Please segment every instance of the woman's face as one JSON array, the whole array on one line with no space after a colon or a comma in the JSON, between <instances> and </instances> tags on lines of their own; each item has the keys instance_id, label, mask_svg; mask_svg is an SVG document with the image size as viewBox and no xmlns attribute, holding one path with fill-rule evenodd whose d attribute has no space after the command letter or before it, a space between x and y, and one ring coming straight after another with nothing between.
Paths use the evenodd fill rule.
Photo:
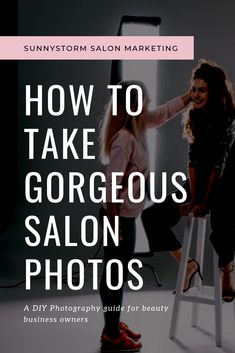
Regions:
<instances>
[{"instance_id":1,"label":"woman's face","mask_svg":"<svg viewBox=\"0 0 235 353\"><path fill-rule=\"evenodd\" d=\"M205 108L208 102L208 84L202 79L195 79L191 91L191 96L193 103L193 107L197 109L201 109Z\"/></svg>"}]
</instances>

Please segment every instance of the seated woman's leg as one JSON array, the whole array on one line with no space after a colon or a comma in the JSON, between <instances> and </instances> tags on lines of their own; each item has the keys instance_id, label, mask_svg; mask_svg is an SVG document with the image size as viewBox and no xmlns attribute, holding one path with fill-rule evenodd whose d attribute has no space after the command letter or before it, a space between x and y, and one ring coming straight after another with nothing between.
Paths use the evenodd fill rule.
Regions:
<instances>
[{"instance_id":1,"label":"seated woman's leg","mask_svg":"<svg viewBox=\"0 0 235 353\"><path fill-rule=\"evenodd\" d=\"M148 239L150 251L154 252L163 251L169 251L171 255L178 263L181 261L182 251L182 247L171 228L176 225L179 221L181 217L180 212L180 204L174 202L172 198L171 194L169 194L166 199L163 203L154 204L148 208L143 211L141 217L144 228ZM192 259L189 258L186 271L184 288L185 292L190 286L192 277L200 270L198 263ZM189 184L190 183L186 182L184 187L187 192L189 201L190 195L189 188Z\"/></svg>"},{"instance_id":2,"label":"seated woman's leg","mask_svg":"<svg viewBox=\"0 0 235 353\"><path fill-rule=\"evenodd\" d=\"M177 257L177 251L182 248L180 243L173 232L171 228L176 225L179 221L181 217L180 212L180 208L181 204L175 202L172 198L172 193L166 196L165 202L160 203L156 203L149 207L144 210L141 215L142 222L148 239L150 251L171 251L176 252L176 259ZM187 194L187 200L184 201L190 200L190 190L189 181L187 180L184 185L184 189L186 190ZM180 192L176 190L175 194L179 197Z\"/></svg>"},{"instance_id":3,"label":"seated woman's leg","mask_svg":"<svg viewBox=\"0 0 235 353\"><path fill-rule=\"evenodd\" d=\"M141 215L142 222L146 233L149 245L150 251L173 251L177 250L181 248L181 244L177 239L171 228L179 222L180 218L180 205L175 203L172 199L170 194L163 203L156 203L149 207L144 210Z\"/></svg>"},{"instance_id":4,"label":"seated woman's leg","mask_svg":"<svg viewBox=\"0 0 235 353\"><path fill-rule=\"evenodd\" d=\"M234 257L235 253L235 220L233 208L227 203L221 199L215 203L211 211L211 224L212 232L210 236L210 240L219 258L219 263L218 265L221 270L222 280L223 299L226 301L232 301L235 296L233 278Z\"/></svg>"}]
</instances>

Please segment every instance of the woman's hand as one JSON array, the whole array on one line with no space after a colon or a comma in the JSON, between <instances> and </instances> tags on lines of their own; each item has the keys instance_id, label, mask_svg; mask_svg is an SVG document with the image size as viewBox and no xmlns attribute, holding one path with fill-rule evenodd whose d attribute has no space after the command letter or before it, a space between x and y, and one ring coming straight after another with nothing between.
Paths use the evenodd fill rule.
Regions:
<instances>
[{"instance_id":1,"label":"woman's hand","mask_svg":"<svg viewBox=\"0 0 235 353\"><path fill-rule=\"evenodd\" d=\"M209 211L209 210L205 203L199 204L200 205L196 205L192 202L190 202L188 203L182 204L180 208L180 213L182 216L186 216L190 213L192 213L194 217L204 217Z\"/></svg>"},{"instance_id":2,"label":"woman's hand","mask_svg":"<svg viewBox=\"0 0 235 353\"><path fill-rule=\"evenodd\" d=\"M180 212L181 216L187 216L191 211L192 213L192 210L195 206L196 205L192 202L187 203L183 204L180 207Z\"/></svg>"},{"instance_id":3,"label":"woman's hand","mask_svg":"<svg viewBox=\"0 0 235 353\"><path fill-rule=\"evenodd\" d=\"M195 218L196 217L204 217L209 211L208 206L207 208L206 204L202 203L202 204L197 205L193 207L192 212Z\"/></svg>"},{"instance_id":4,"label":"woman's hand","mask_svg":"<svg viewBox=\"0 0 235 353\"><path fill-rule=\"evenodd\" d=\"M183 101L185 106L187 106L190 102L192 100L191 95L191 90L187 92L187 93L182 96L181 97Z\"/></svg>"}]
</instances>

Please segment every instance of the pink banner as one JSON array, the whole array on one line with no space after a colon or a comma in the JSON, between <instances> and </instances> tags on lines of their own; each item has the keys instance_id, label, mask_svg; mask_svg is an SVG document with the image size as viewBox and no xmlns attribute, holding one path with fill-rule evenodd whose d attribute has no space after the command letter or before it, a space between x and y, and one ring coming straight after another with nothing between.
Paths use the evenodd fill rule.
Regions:
<instances>
[{"instance_id":1,"label":"pink banner","mask_svg":"<svg viewBox=\"0 0 235 353\"><path fill-rule=\"evenodd\" d=\"M0 60L111 60L115 59L126 60L190 60L194 59L194 36L14 36L0 37Z\"/></svg>"}]
</instances>

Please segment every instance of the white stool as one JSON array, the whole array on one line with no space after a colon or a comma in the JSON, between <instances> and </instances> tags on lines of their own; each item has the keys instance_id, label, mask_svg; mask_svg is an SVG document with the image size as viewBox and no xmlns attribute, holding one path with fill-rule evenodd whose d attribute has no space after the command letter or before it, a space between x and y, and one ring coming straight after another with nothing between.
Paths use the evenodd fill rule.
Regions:
<instances>
[{"instance_id":1,"label":"white stool","mask_svg":"<svg viewBox=\"0 0 235 353\"><path fill-rule=\"evenodd\" d=\"M182 259L180 263L176 287L176 290L172 315L170 331L169 337L172 339L175 337L180 301L193 302L192 319L192 326L197 327L198 311L198 304L209 304L214 305L215 313L215 338L216 346L220 347L222 342L222 296L220 275L218 267L218 257L213 249L213 263L214 283L214 287L204 286L199 276L195 275L194 285L191 289L184 293L183 291L184 281L187 264L194 226L197 222L196 256L195 258L202 269L203 267L204 249L206 230L206 224L207 220L206 217L202 218L195 218L190 216L186 218L182 250ZM208 294L212 292L213 296L208 296Z\"/></svg>"}]
</instances>

